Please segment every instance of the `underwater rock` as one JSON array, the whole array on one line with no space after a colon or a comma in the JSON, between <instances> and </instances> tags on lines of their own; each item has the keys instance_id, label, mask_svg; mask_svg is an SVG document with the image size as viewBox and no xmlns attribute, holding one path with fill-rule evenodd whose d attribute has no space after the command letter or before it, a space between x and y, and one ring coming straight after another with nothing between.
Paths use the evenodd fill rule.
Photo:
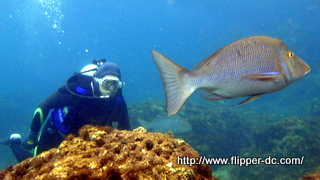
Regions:
<instances>
[{"instance_id":1,"label":"underwater rock","mask_svg":"<svg viewBox=\"0 0 320 180\"><path fill-rule=\"evenodd\" d=\"M54 148L48 151L44 152L33 158L30 158L14 166L11 166L4 170L0 171L0 179L10 180L29 179L55 179L59 180L74 179L204 179L215 179L211 174L211 170L209 166L204 164L199 164L191 166L177 164L177 157L192 157L196 158L200 156L193 148L181 139L176 139L168 134L147 132L142 128L138 128L137 130L129 131L113 129L110 127L101 127L86 125L79 132L79 137L75 137L71 134L64 140L58 148Z\"/></svg>"},{"instance_id":2,"label":"underwater rock","mask_svg":"<svg viewBox=\"0 0 320 180\"><path fill-rule=\"evenodd\" d=\"M314 173L307 173L301 178L299 179L302 180L319 180L320 178L320 171L318 171Z\"/></svg>"}]
</instances>

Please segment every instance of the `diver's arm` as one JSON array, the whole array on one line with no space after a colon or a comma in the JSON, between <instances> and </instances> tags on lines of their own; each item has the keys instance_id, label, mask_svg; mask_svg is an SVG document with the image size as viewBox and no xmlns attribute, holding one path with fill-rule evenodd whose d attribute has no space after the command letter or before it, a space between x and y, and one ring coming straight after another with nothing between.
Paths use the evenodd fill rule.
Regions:
<instances>
[{"instance_id":1,"label":"diver's arm","mask_svg":"<svg viewBox=\"0 0 320 180\"><path fill-rule=\"evenodd\" d=\"M121 97L121 101L117 103L119 104L117 105L119 105L117 115L116 115L118 123L118 129L123 130L130 130L130 124L128 112L126 103L122 96Z\"/></svg>"},{"instance_id":2,"label":"diver's arm","mask_svg":"<svg viewBox=\"0 0 320 180\"><path fill-rule=\"evenodd\" d=\"M40 103L39 107L36 110L34 114L32 123L30 129L30 131L36 132L40 132L39 131L42 125L46 119L51 109L61 108L66 106L70 106L73 102L75 98L69 91L70 90L74 92L77 92L77 87L82 87L89 91L91 88L90 83L91 78L87 76L79 75L77 76L73 76L71 77L66 85L68 86L69 90L64 86L60 88L54 93L46 99Z\"/></svg>"},{"instance_id":3,"label":"diver's arm","mask_svg":"<svg viewBox=\"0 0 320 180\"><path fill-rule=\"evenodd\" d=\"M48 115L51 109L53 109L66 106L69 105L72 100L73 96L69 93L67 93L64 89L64 87L63 87L58 90L58 91L54 93L46 99L40 103L39 107L36 110L34 114L32 123L30 129L30 131L36 132L40 132L39 131L41 127Z\"/></svg>"},{"instance_id":4,"label":"diver's arm","mask_svg":"<svg viewBox=\"0 0 320 180\"><path fill-rule=\"evenodd\" d=\"M50 110L44 106L42 108L41 104L35 111L30 129L29 128L29 133L27 138L23 143L24 148L29 150L32 149L37 146L38 142L38 134L40 129Z\"/></svg>"},{"instance_id":5,"label":"diver's arm","mask_svg":"<svg viewBox=\"0 0 320 180\"><path fill-rule=\"evenodd\" d=\"M56 92L40 103L39 107L36 109L33 118L29 131L29 134L27 138L23 143L23 144L26 149L30 149L34 148L37 144L37 142L38 134L42 126L50 112L50 110L55 108L62 107L69 105L71 100L72 100L72 95L69 93L65 93L68 92L64 90L64 86Z\"/></svg>"},{"instance_id":6,"label":"diver's arm","mask_svg":"<svg viewBox=\"0 0 320 180\"><path fill-rule=\"evenodd\" d=\"M44 106L42 106L40 105L35 111L33 117L32 123L31 124L30 131L35 132L39 132L40 129L50 110L50 109Z\"/></svg>"}]
</instances>

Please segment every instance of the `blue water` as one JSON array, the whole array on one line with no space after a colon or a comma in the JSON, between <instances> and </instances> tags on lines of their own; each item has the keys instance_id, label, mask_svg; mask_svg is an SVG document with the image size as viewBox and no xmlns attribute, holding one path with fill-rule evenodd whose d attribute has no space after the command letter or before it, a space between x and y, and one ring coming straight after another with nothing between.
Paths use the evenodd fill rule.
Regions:
<instances>
[{"instance_id":1,"label":"blue water","mask_svg":"<svg viewBox=\"0 0 320 180\"><path fill-rule=\"evenodd\" d=\"M125 83L124 94L128 104L139 102L151 98L164 99L164 93L159 74L151 58L150 49L158 50L177 63L189 69L202 60L223 46L241 38L254 35L267 35L281 39L300 57L310 65L312 69L311 73L301 80L281 91L263 96L257 100L239 109L253 110L268 117L272 111L272 119L306 115L308 104L312 98L319 96L320 88L320 67L319 58L320 36L320 2L312 0L279 0L258 1L206 0L200 1L180 0L49 0L0 0L0 54L1 60L0 79L0 139L5 139L12 133L20 133L25 137L28 130L34 110L39 102L65 83L68 77L95 59L105 58L116 63L121 67L122 78ZM16 162L8 147L0 146L0 169ZM235 104L244 99L239 98L234 100L226 100L226 103ZM197 96L192 96L190 100L198 100Z\"/></svg>"}]
</instances>

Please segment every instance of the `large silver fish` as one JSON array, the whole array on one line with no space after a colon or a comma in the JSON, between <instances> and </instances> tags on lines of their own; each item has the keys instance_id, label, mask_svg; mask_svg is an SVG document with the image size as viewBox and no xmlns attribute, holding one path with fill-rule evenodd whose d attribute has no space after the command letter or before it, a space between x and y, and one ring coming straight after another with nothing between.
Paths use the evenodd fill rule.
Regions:
<instances>
[{"instance_id":1,"label":"large silver fish","mask_svg":"<svg viewBox=\"0 0 320 180\"><path fill-rule=\"evenodd\" d=\"M300 79L310 71L310 67L290 50L281 40L265 36L253 36L238 40L222 48L201 62L191 71L184 68L175 63L156 51L152 50L152 57L160 73L166 94L166 110L168 116L176 114L180 109L188 97L197 89L206 90L200 95L204 98L210 100L219 100L247 96L251 96L240 104L251 101L264 94L274 92L284 88L290 84Z\"/></svg>"}]
</instances>

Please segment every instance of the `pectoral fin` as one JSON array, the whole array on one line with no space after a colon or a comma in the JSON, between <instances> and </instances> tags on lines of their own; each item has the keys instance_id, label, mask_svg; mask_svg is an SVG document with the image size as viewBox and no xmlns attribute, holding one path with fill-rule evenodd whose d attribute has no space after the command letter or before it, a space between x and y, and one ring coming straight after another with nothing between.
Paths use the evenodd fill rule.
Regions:
<instances>
[{"instance_id":1,"label":"pectoral fin","mask_svg":"<svg viewBox=\"0 0 320 180\"><path fill-rule=\"evenodd\" d=\"M243 77L241 78L246 79L254 79L262 81L268 81L277 82L279 77L279 74L281 73L277 72L266 72L268 73L254 74L250 74Z\"/></svg>"},{"instance_id":2,"label":"pectoral fin","mask_svg":"<svg viewBox=\"0 0 320 180\"><path fill-rule=\"evenodd\" d=\"M238 105L247 103L252 101L260 97L262 94L258 95L255 95L250 97L245 100L240 102Z\"/></svg>"}]
</instances>

